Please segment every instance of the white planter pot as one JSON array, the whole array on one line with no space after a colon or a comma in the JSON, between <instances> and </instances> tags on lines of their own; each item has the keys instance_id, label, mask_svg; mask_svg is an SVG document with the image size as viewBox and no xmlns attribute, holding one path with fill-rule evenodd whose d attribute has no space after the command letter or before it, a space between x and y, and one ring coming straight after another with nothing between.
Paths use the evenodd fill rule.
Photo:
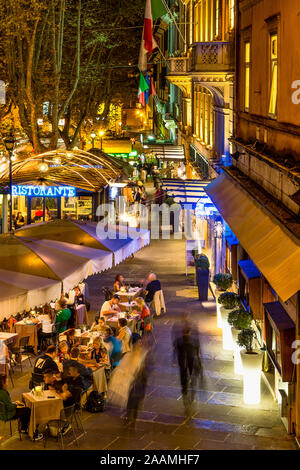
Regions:
<instances>
[{"instance_id":1,"label":"white planter pot","mask_svg":"<svg viewBox=\"0 0 300 470\"><path fill-rule=\"evenodd\" d=\"M261 376L262 364L263 352L260 350L255 350L251 353L247 353L244 349L240 352L241 356L243 371L244 402L246 404L250 404L252 405L260 403L261 393Z\"/></svg>"},{"instance_id":2,"label":"white planter pot","mask_svg":"<svg viewBox=\"0 0 300 470\"><path fill-rule=\"evenodd\" d=\"M222 306L218 303L218 299L222 293L226 292L216 289L214 294L215 294L216 303L217 313L217 327L219 328L223 328L223 325L220 310Z\"/></svg>"},{"instance_id":3,"label":"white planter pot","mask_svg":"<svg viewBox=\"0 0 300 470\"><path fill-rule=\"evenodd\" d=\"M238 334L242 331L232 327L231 326L231 330L233 342L234 362L234 370L235 374L240 375L243 373L242 363L241 359L241 355L240 353L241 349L237 342Z\"/></svg>"},{"instance_id":4,"label":"white planter pot","mask_svg":"<svg viewBox=\"0 0 300 470\"><path fill-rule=\"evenodd\" d=\"M228 320L228 315L233 309L227 309L222 306L221 305L220 312L223 328L223 348L224 350L233 351L234 349L233 339L232 336L231 327L228 323L227 318Z\"/></svg>"}]
</instances>

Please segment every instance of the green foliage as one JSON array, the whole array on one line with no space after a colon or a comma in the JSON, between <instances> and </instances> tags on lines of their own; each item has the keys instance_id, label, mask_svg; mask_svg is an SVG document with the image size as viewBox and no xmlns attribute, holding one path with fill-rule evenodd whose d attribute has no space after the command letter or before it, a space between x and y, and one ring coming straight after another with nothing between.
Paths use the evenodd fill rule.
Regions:
<instances>
[{"instance_id":1,"label":"green foliage","mask_svg":"<svg viewBox=\"0 0 300 470\"><path fill-rule=\"evenodd\" d=\"M221 305L227 309L232 309L235 307L241 306L240 305L240 299L238 295L232 292L224 292L224 293L220 295L218 299L218 303L223 304Z\"/></svg>"},{"instance_id":2,"label":"green foliage","mask_svg":"<svg viewBox=\"0 0 300 470\"><path fill-rule=\"evenodd\" d=\"M176 204L176 203L173 197L169 196L168 195L164 202L168 205L171 206L174 204Z\"/></svg>"},{"instance_id":3,"label":"green foliage","mask_svg":"<svg viewBox=\"0 0 300 470\"><path fill-rule=\"evenodd\" d=\"M200 269L207 270L209 269L210 265L209 261L206 255L202 254L198 255L194 258L195 262L195 266Z\"/></svg>"},{"instance_id":4,"label":"green foliage","mask_svg":"<svg viewBox=\"0 0 300 470\"><path fill-rule=\"evenodd\" d=\"M214 276L213 281L219 290L224 290L224 291L230 288L232 285L233 279L232 281L232 276L231 274L223 273L219 273Z\"/></svg>"},{"instance_id":5,"label":"green foliage","mask_svg":"<svg viewBox=\"0 0 300 470\"><path fill-rule=\"evenodd\" d=\"M59 137L63 139L68 149L75 146L81 128L89 133L91 128L95 129L98 122L96 116L103 127L107 126L107 121L110 104L118 102L127 105L130 101L136 99L137 87L136 70L134 66L137 60L140 45L142 29L134 27L143 23L145 0L130 2L112 0L0 0L0 78L7 83L7 104L13 103L18 109L20 122L36 152L56 148ZM42 118L50 124L47 132L48 146L41 140L42 136L37 126L37 119L42 117L42 106L43 102L49 102L50 113ZM99 104L104 104L103 110L98 116ZM58 125L61 119L65 120L65 126Z\"/></svg>"},{"instance_id":6,"label":"green foliage","mask_svg":"<svg viewBox=\"0 0 300 470\"><path fill-rule=\"evenodd\" d=\"M243 330L238 334L237 343L241 348L246 348L247 353L251 353L253 350L253 340L256 335L254 330L252 328L248 328Z\"/></svg>"},{"instance_id":7,"label":"green foliage","mask_svg":"<svg viewBox=\"0 0 300 470\"><path fill-rule=\"evenodd\" d=\"M237 329L242 329L240 330L248 329L250 328L253 317L248 312L241 308L229 312L231 313L228 314L228 318L227 320L229 324L230 325Z\"/></svg>"}]
</instances>

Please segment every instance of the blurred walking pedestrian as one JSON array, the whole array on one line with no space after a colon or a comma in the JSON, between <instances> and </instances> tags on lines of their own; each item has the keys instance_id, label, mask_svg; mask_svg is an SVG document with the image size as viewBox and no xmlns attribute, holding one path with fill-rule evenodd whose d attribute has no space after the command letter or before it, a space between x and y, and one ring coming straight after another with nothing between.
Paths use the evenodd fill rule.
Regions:
<instances>
[{"instance_id":1,"label":"blurred walking pedestrian","mask_svg":"<svg viewBox=\"0 0 300 470\"><path fill-rule=\"evenodd\" d=\"M195 388L197 385L197 381L199 378L203 379L203 371L200 354L200 344L197 332L191 331L191 327L187 324L185 324L181 333L178 331L178 336L173 343L178 362L180 373L180 377L185 416L187 418L191 416L193 412L193 408L195 397Z\"/></svg>"},{"instance_id":2,"label":"blurred walking pedestrian","mask_svg":"<svg viewBox=\"0 0 300 470\"><path fill-rule=\"evenodd\" d=\"M150 360L149 351L150 346L147 342L143 342L142 347L139 343L134 347L146 349L146 353L141 361L141 362L130 388L129 393L127 404L127 411L126 420L129 426L129 430L134 431L138 414L143 404L146 393L147 385L150 372Z\"/></svg>"}]
</instances>

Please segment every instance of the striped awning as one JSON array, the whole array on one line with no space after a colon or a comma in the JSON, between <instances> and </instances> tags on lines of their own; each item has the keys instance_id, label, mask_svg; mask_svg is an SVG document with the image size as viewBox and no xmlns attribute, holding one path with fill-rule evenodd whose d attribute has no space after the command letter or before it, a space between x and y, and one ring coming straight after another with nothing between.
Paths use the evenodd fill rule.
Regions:
<instances>
[{"instance_id":1,"label":"striped awning","mask_svg":"<svg viewBox=\"0 0 300 470\"><path fill-rule=\"evenodd\" d=\"M180 204L184 206L188 204L193 206L194 209L196 205L200 199L207 203L212 201L208 197L205 191L205 187L209 184L209 181L191 180L185 180L163 179L162 189L167 192L168 195L174 198L175 202Z\"/></svg>"},{"instance_id":2,"label":"striped awning","mask_svg":"<svg viewBox=\"0 0 300 470\"><path fill-rule=\"evenodd\" d=\"M171 160L183 160L185 159L184 150L184 146L182 145L178 146L172 145L151 145L150 148L150 152L152 153L160 159Z\"/></svg>"}]
</instances>

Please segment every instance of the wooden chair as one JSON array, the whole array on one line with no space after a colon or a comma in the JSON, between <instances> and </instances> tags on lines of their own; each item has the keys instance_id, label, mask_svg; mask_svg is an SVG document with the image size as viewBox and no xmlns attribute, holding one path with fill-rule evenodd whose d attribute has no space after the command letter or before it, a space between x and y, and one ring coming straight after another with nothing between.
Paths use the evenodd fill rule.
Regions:
<instances>
[{"instance_id":1,"label":"wooden chair","mask_svg":"<svg viewBox=\"0 0 300 470\"><path fill-rule=\"evenodd\" d=\"M22 439L21 434L21 425L20 420L15 417L10 418L6 417L8 416L7 409L4 403L0 401L0 415L4 417L5 418L0 420L4 423L4 427L6 423L9 422L10 428L10 436L12 436L12 421L13 421L17 420L19 436L21 442Z\"/></svg>"}]
</instances>

